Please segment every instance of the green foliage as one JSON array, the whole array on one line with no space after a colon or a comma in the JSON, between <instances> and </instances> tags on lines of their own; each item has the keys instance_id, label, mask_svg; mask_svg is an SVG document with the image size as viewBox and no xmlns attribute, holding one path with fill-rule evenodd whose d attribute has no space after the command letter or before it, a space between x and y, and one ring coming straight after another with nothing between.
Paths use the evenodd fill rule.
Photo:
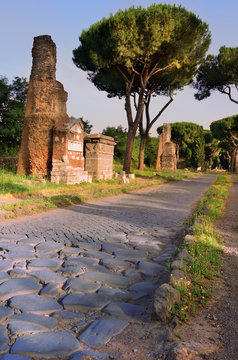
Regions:
<instances>
[{"instance_id":1,"label":"green foliage","mask_svg":"<svg viewBox=\"0 0 238 360\"><path fill-rule=\"evenodd\" d=\"M179 145L179 156L183 161L183 165L186 167L192 167L196 168L200 166L204 167L205 153L205 143L204 136L203 127L193 123L189 122L178 122L176 123L171 123L171 137L172 141ZM162 130L162 126L157 129L158 134L161 134Z\"/></svg>"},{"instance_id":2,"label":"green foliage","mask_svg":"<svg viewBox=\"0 0 238 360\"><path fill-rule=\"evenodd\" d=\"M194 14L181 7L159 4L154 4L146 9L139 7L132 7L124 11L120 10L116 14L102 20L83 31L79 39L81 44L73 52L73 60L76 66L88 73L88 77L98 89L106 91L109 97L116 96L125 98L125 108L129 125L128 134L128 144L132 143L142 116L146 101L152 94L167 95L174 89L181 88L191 81L198 65L208 49L210 42L210 34L207 24L203 22ZM127 146L128 151L125 155L124 169L128 172L131 159L131 146ZM133 116L131 104L131 95L135 101L135 112ZM152 126L154 118L149 125ZM134 95L138 95L137 101Z\"/></svg>"},{"instance_id":3,"label":"green foliage","mask_svg":"<svg viewBox=\"0 0 238 360\"><path fill-rule=\"evenodd\" d=\"M94 125L90 124L89 120L83 120L81 117L81 120L83 124L84 128L84 132L88 133L89 134L90 134L93 126Z\"/></svg>"},{"instance_id":4,"label":"green foliage","mask_svg":"<svg viewBox=\"0 0 238 360\"><path fill-rule=\"evenodd\" d=\"M25 78L15 77L11 85L6 78L2 77L0 80L0 155L16 155L19 149L20 144L25 110L25 105L27 93L28 84Z\"/></svg>"},{"instance_id":5,"label":"green foliage","mask_svg":"<svg viewBox=\"0 0 238 360\"><path fill-rule=\"evenodd\" d=\"M197 71L196 81L193 86L199 91L195 95L195 99L201 100L210 96L211 95L211 91L216 90L227 95L230 100L238 104L238 98L236 101L232 94L233 90L237 91L238 77L238 47L230 48L224 46L221 47L217 56L212 55L208 55L201 65Z\"/></svg>"},{"instance_id":6,"label":"green foliage","mask_svg":"<svg viewBox=\"0 0 238 360\"><path fill-rule=\"evenodd\" d=\"M215 138L213 136L212 132L209 130L204 130L205 150L205 167L208 168L214 168L220 164L219 153L220 155L219 141Z\"/></svg>"},{"instance_id":7,"label":"green foliage","mask_svg":"<svg viewBox=\"0 0 238 360\"><path fill-rule=\"evenodd\" d=\"M230 171L237 171L235 161L236 154L238 151L238 115L236 115L215 121L210 124L210 128L213 135L219 142L219 146L221 150L221 161L224 165L228 162L228 167Z\"/></svg>"}]
</instances>

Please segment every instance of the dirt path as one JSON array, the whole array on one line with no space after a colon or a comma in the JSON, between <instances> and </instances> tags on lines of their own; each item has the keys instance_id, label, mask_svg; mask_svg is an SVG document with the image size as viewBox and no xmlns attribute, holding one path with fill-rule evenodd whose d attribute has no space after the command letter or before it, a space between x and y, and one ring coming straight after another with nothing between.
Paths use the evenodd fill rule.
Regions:
<instances>
[{"instance_id":1,"label":"dirt path","mask_svg":"<svg viewBox=\"0 0 238 360\"><path fill-rule=\"evenodd\" d=\"M230 190L230 197L227 202L227 209L224 217L217 222L217 227L223 239L224 245L223 266L220 279L216 281L216 290L211 300L205 309L200 310L197 314L195 318L191 318L188 322L181 327L177 327L176 332L180 340L178 344L169 359L186 360L199 360L203 359L212 360L238 360L238 342L237 338L238 334L238 272L238 183L236 180Z\"/></svg>"}]
</instances>

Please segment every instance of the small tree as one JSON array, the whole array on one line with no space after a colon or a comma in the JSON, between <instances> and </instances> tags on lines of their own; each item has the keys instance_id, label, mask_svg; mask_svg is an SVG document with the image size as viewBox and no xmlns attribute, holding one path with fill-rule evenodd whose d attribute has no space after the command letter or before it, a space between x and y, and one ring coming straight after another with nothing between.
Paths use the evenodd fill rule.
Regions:
<instances>
[{"instance_id":1,"label":"small tree","mask_svg":"<svg viewBox=\"0 0 238 360\"><path fill-rule=\"evenodd\" d=\"M199 91L195 95L195 99L201 100L210 96L212 91L216 90L223 94L226 94L232 102L238 104L238 98L235 100L234 94L238 89L238 47L234 48L227 48L226 46L221 47L217 56L212 55L208 55L201 65L197 71L196 80L193 87Z\"/></svg>"},{"instance_id":2,"label":"small tree","mask_svg":"<svg viewBox=\"0 0 238 360\"><path fill-rule=\"evenodd\" d=\"M8 83L8 79L3 76L0 80L0 154L3 155L15 154L18 152L20 144L24 117L25 111L25 106L27 94L28 84L25 78L15 77L11 84Z\"/></svg>"},{"instance_id":3,"label":"small tree","mask_svg":"<svg viewBox=\"0 0 238 360\"><path fill-rule=\"evenodd\" d=\"M124 11L119 11L114 15L95 24L81 34L79 47L73 51L73 60L77 67L87 72L90 80L101 90L109 92L109 97L113 96L124 97L128 124L127 142L124 163L124 170L129 173L135 135L141 121L149 90L151 96L158 88L157 78L159 73L172 68L179 68L195 57L200 60L205 54L210 43L210 35L207 24L203 22L192 13L181 7L159 4L155 4L145 9L140 7L136 8L132 7ZM134 113L130 96L134 97L135 109ZM138 95L136 100L134 94Z\"/></svg>"}]
</instances>

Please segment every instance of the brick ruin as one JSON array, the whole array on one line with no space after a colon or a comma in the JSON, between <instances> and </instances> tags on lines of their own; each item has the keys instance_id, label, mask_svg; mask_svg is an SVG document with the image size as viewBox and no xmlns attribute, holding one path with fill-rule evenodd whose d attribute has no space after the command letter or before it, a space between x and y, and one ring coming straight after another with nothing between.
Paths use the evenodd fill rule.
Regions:
<instances>
[{"instance_id":1,"label":"brick ruin","mask_svg":"<svg viewBox=\"0 0 238 360\"><path fill-rule=\"evenodd\" d=\"M49 35L43 35L34 38L34 42L32 52L33 61L29 84L19 159L18 166L18 174L34 175L42 178L51 176L51 181L57 183L61 181L71 184L90 180L92 177L96 179L112 178L112 168L114 147L115 143L112 138L97 134L93 135L88 135L84 133L83 125L80 119L71 118L67 115L66 108L66 104L68 95L61 83L57 81L55 76L56 70L56 46ZM86 170L85 167L85 155L86 157Z\"/></svg>"},{"instance_id":2,"label":"brick ruin","mask_svg":"<svg viewBox=\"0 0 238 360\"><path fill-rule=\"evenodd\" d=\"M176 145L171 140L171 126L168 124L163 124L163 130L161 134L159 139L159 143L156 168L158 170L162 169L163 170L176 170L177 168L177 164Z\"/></svg>"}]
</instances>

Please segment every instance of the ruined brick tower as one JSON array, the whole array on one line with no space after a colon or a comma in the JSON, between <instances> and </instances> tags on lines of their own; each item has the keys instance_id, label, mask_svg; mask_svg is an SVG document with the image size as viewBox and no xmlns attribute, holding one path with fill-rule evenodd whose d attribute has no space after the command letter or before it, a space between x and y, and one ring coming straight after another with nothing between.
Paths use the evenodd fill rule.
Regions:
<instances>
[{"instance_id":1,"label":"ruined brick tower","mask_svg":"<svg viewBox=\"0 0 238 360\"><path fill-rule=\"evenodd\" d=\"M32 51L33 61L31 74L29 84L23 130L21 146L19 158L18 173L22 173L27 175L32 174L40 177L44 177L49 175L52 168L53 136L53 128L57 123L70 121L66 111L67 92L64 89L62 84L55 79L56 65L56 46L49 35L43 35L34 38L34 42Z\"/></svg>"}]
</instances>

